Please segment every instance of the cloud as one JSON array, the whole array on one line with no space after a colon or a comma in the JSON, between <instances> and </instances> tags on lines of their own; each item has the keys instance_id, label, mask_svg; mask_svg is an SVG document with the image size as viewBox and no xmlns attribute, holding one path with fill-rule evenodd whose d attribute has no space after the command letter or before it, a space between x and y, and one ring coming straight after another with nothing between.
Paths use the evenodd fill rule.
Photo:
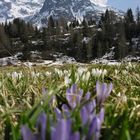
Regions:
<instances>
[{"instance_id":1,"label":"cloud","mask_svg":"<svg viewBox=\"0 0 140 140\"><path fill-rule=\"evenodd\" d=\"M90 0L91 2L101 5L106 5L108 0Z\"/></svg>"}]
</instances>

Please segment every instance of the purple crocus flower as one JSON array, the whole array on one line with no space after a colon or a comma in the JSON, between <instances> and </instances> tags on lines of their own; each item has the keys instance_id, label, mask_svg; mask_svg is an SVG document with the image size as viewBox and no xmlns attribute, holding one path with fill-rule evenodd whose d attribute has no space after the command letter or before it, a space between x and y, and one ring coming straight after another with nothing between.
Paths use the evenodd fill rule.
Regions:
<instances>
[{"instance_id":1,"label":"purple crocus flower","mask_svg":"<svg viewBox=\"0 0 140 140\"><path fill-rule=\"evenodd\" d=\"M89 131L89 136L93 137L92 136L95 138L93 139L95 140L99 140L101 127L101 123L100 119L96 116L97 117L94 117L90 126Z\"/></svg>"},{"instance_id":2,"label":"purple crocus flower","mask_svg":"<svg viewBox=\"0 0 140 140\"><path fill-rule=\"evenodd\" d=\"M55 107L54 111L58 120L60 120L62 118L62 114L60 109L56 108Z\"/></svg>"},{"instance_id":3,"label":"purple crocus flower","mask_svg":"<svg viewBox=\"0 0 140 140\"><path fill-rule=\"evenodd\" d=\"M82 98L83 92L83 90L79 89L78 88L76 84L73 84L70 89L67 89L66 94L66 98L71 108L73 109L78 105L79 105Z\"/></svg>"},{"instance_id":4,"label":"purple crocus flower","mask_svg":"<svg viewBox=\"0 0 140 140\"><path fill-rule=\"evenodd\" d=\"M51 136L51 140L69 140L71 129L71 122L72 121L63 119L59 121L58 122L55 128L53 128Z\"/></svg>"},{"instance_id":5,"label":"purple crocus flower","mask_svg":"<svg viewBox=\"0 0 140 140\"><path fill-rule=\"evenodd\" d=\"M43 113L39 115L36 126L38 131L37 133L34 133L26 126L25 125L21 127L21 132L23 139L24 140L46 140L46 128L47 118L45 113Z\"/></svg>"},{"instance_id":6,"label":"purple crocus flower","mask_svg":"<svg viewBox=\"0 0 140 140\"><path fill-rule=\"evenodd\" d=\"M96 103L95 99L90 101L91 93L89 92L87 92L84 98L86 102L87 101L88 101L81 109L80 111L81 119L84 126L88 121L90 122L95 115Z\"/></svg>"},{"instance_id":7,"label":"purple crocus flower","mask_svg":"<svg viewBox=\"0 0 140 140\"><path fill-rule=\"evenodd\" d=\"M78 132L72 133L71 126L71 121L68 119L64 120L66 119L62 119L58 121L56 127L52 129L51 138L51 140L80 140L80 133Z\"/></svg>"},{"instance_id":8,"label":"purple crocus flower","mask_svg":"<svg viewBox=\"0 0 140 140\"><path fill-rule=\"evenodd\" d=\"M96 103L95 99L90 100L91 98L91 93L88 91L85 96L84 99L84 100L87 102L85 106L90 114L92 112L94 111L96 107Z\"/></svg>"},{"instance_id":9,"label":"purple crocus flower","mask_svg":"<svg viewBox=\"0 0 140 140\"><path fill-rule=\"evenodd\" d=\"M36 138L31 131L26 125L25 125L21 127L21 131L23 139L24 140L36 140Z\"/></svg>"},{"instance_id":10,"label":"purple crocus flower","mask_svg":"<svg viewBox=\"0 0 140 140\"><path fill-rule=\"evenodd\" d=\"M105 111L104 108L101 108L100 112L99 112L98 116L101 122L102 124L104 120Z\"/></svg>"},{"instance_id":11,"label":"purple crocus flower","mask_svg":"<svg viewBox=\"0 0 140 140\"><path fill-rule=\"evenodd\" d=\"M101 83L97 81L96 85L97 99L97 104L99 105L103 104L106 99L110 94L113 88L113 84L111 83L107 85L106 83Z\"/></svg>"},{"instance_id":12,"label":"purple crocus flower","mask_svg":"<svg viewBox=\"0 0 140 140\"><path fill-rule=\"evenodd\" d=\"M89 128L88 138L92 138L93 136L93 140L99 140L100 136L101 125L102 125L104 118L104 109L102 108L99 114L94 117L93 118Z\"/></svg>"},{"instance_id":13,"label":"purple crocus flower","mask_svg":"<svg viewBox=\"0 0 140 140\"><path fill-rule=\"evenodd\" d=\"M81 108L80 113L83 125L85 125L88 121L91 122L91 121L95 115L95 113L96 103L94 99L93 101L91 101L85 105Z\"/></svg>"},{"instance_id":14,"label":"purple crocus flower","mask_svg":"<svg viewBox=\"0 0 140 140\"><path fill-rule=\"evenodd\" d=\"M69 107L65 104L64 105L63 103L62 108L63 113L67 118L70 117L70 111Z\"/></svg>"},{"instance_id":15,"label":"purple crocus flower","mask_svg":"<svg viewBox=\"0 0 140 140\"><path fill-rule=\"evenodd\" d=\"M40 114L37 120L37 129L38 129L41 140L46 140L46 128L47 118L45 113L41 113L43 114Z\"/></svg>"},{"instance_id":16,"label":"purple crocus flower","mask_svg":"<svg viewBox=\"0 0 140 140\"><path fill-rule=\"evenodd\" d=\"M85 96L84 99L87 100L85 101L90 100L91 95L92 94L88 91Z\"/></svg>"},{"instance_id":17,"label":"purple crocus flower","mask_svg":"<svg viewBox=\"0 0 140 140\"><path fill-rule=\"evenodd\" d=\"M88 122L89 118L89 114L90 116L89 112L88 112L86 107L84 106L83 106L80 111L80 113L83 126L84 125Z\"/></svg>"},{"instance_id":18,"label":"purple crocus flower","mask_svg":"<svg viewBox=\"0 0 140 140\"><path fill-rule=\"evenodd\" d=\"M69 112L70 108L69 110L69 107L65 104L62 105L62 110L65 112Z\"/></svg>"},{"instance_id":19,"label":"purple crocus flower","mask_svg":"<svg viewBox=\"0 0 140 140\"><path fill-rule=\"evenodd\" d=\"M85 107L86 107L88 112L90 113L95 112L96 104L96 103L95 99L91 101L86 104Z\"/></svg>"},{"instance_id":20,"label":"purple crocus flower","mask_svg":"<svg viewBox=\"0 0 140 140\"><path fill-rule=\"evenodd\" d=\"M75 133L70 135L70 136L69 140L80 140L80 133L78 132Z\"/></svg>"},{"instance_id":21,"label":"purple crocus flower","mask_svg":"<svg viewBox=\"0 0 140 140\"><path fill-rule=\"evenodd\" d=\"M47 92L47 88L44 88L43 86L42 90L42 94L45 95Z\"/></svg>"}]
</instances>

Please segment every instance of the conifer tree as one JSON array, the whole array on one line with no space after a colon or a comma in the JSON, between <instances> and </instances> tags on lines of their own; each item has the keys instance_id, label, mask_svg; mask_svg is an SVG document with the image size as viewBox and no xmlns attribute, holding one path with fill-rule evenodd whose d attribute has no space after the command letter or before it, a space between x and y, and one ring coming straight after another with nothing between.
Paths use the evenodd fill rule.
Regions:
<instances>
[{"instance_id":1,"label":"conifer tree","mask_svg":"<svg viewBox=\"0 0 140 140\"><path fill-rule=\"evenodd\" d=\"M88 23L85 18L82 23L83 27L82 29L83 37L88 37L89 35L89 30Z\"/></svg>"},{"instance_id":2,"label":"conifer tree","mask_svg":"<svg viewBox=\"0 0 140 140\"><path fill-rule=\"evenodd\" d=\"M54 35L55 33L55 29L54 31L55 24L54 20L52 16L50 16L48 20L48 31L50 35Z\"/></svg>"},{"instance_id":3,"label":"conifer tree","mask_svg":"<svg viewBox=\"0 0 140 140\"><path fill-rule=\"evenodd\" d=\"M0 25L0 48L7 50L10 46L10 42L9 39L4 30L4 26Z\"/></svg>"},{"instance_id":4,"label":"conifer tree","mask_svg":"<svg viewBox=\"0 0 140 140\"><path fill-rule=\"evenodd\" d=\"M131 38L135 35L136 31L135 27L136 27L134 19L134 16L131 8L127 10L125 17L125 31L127 39L131 42Z\"/></svg>"},{"instance_id":5,"label":"conifer tree","mask_svg":"<svg viewBox=\"0 0 140 140\"><path fill-rule=\"evenodd\" d=\"M136 9L136 18L137 24L140 24L140 10L138 6Z\"/></svg>"},{"instance_id":6,"label":"conifer tree","mask_svg":"<svg viewBox=\"0 0 140 140\"><path fill-rule=\"evenodd\" d=\"M137 36L140 36L140 10L138 6L136 9L136 20L137 26L136 24L137 28L136 26L136 32Z\"/></svg>"},{"instance_id":7,"label":"conifer tree","mask_svg":"<svg viewBox=\"0 0 140 140\"><path fill-rule=\"evenodd\" d=\"M115 59L121 59L126 56L128 52L128 48L126 44L126 40L124 28L124 24L122 23L121 22L118 30L118 37L116 41L115 54Z\"/></svg>"}]
</instances>

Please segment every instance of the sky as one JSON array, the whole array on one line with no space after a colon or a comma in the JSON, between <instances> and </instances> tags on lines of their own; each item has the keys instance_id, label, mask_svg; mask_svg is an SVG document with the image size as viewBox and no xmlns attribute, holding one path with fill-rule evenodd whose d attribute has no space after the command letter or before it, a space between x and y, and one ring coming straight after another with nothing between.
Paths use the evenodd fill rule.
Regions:
<instances>
[{"instance_id":1,"label":"sky","mask_svg":"<svg viewBox=\"0 0 140 140\"><path fill-rule=\"evenodd\" d=\"M140 8L140 0L107 0L106 2L107 4L112 6L118 9L120 9L126 11L127 11L128 8L131 8L135 13L135 11L138 5ZM101 0L99 1L105 2L105 0Z\"/></svg>"},{"instance_id":2,"label":"sky","mask_svg":"<svg viewBox=\"0 0 140 140\"><path fill-rule=\"evenodd\" d=\"M128 8L130 8L135 12L136 7L139 6L140 8L140 0L91 0L91 1L101 4L106 5L106 4L114 7L115 8L125 11L127 11Z\"/></svg>"}]
</instances>

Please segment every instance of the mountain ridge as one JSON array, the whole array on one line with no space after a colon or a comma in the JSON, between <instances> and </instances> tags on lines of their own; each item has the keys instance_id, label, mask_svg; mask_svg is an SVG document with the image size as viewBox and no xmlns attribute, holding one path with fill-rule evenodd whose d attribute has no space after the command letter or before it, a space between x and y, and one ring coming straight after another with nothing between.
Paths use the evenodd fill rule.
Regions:
<instances>
[{"instance_id":1,"label":"mountain ridge","mask_svg":"<svg viewBox=\"0 0 140 140\"><path fill-rule=\"evenodd\" d=\"M98 4L100 3L93 2L90 0L63 0L59 1L55 0L23 0L25 1L19 0L4 0L0 1L0 22L10 21L14 19L15 18L21 18L38 26L42 26L46 25L49 17L52 16L55 18L58 18L63 17L67 20L72 20L76 18L77 19L80 21L83 20L83 17L91 17L95 19L96 20L100 18L101 13L105 12L106 9L111 9L111 7L104 5Z\"/></svg>"},{"instance_id":2,"label":"mountain ridge","mask_svg":"<svg viewBox=\"0 0 140 140\"><path fill-rule=\"evenodd\" d=\"M105 6L99 6L94 3L93 3L89 0L65 0L61 1L51 0L45 0L43 5L39 13L35 14L30 20L35 24L40 25L46 25L49 17L52 16L53 16L53 18L57 19L61 18L65 18L66 20L71 21L75 19L75 18L80 21L84 20L83 19L83 17L89 18L93 17L91 18L99 19L101 13L106 12L104 11L108 8Z\"/></svg>"},{"instance_id":3,"label":"mountain ridge","mask_svg":"<svg viewBox=\"0 0 140 140\"><path fill-rule=\"evenodd\" d=\"M0 22L10 21L14 19L15 18L21 18L23 19L29 17L27 16L32 16L38 12L39 12L39 11L43 5L44 1L45 0L23 0L25 1L21 0L1 0L0 3Z\"/></svg>"}]
</instances>

